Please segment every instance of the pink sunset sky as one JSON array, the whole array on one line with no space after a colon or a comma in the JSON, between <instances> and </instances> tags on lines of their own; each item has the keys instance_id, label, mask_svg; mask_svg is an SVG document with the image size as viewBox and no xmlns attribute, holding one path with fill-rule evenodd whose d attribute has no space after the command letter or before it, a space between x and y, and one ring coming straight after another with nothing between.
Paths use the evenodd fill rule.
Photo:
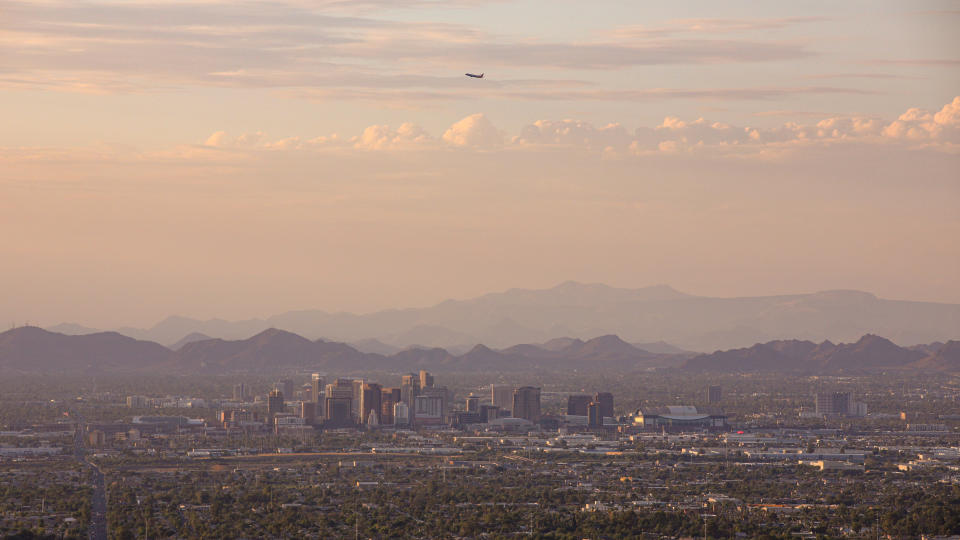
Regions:
<instances>
[{"instance_id":1,"label":"pink sunset sky","mask_svg":"<svg viewBox=\"0 0 960 540\"><path fill-rule=\"evenodd\" d=\"M170 314L237 319L308 308L357 312L423 305L514 287L545 288L570 279L634 288L663 282L687 293L716 296L767 295L844 288L865 290L886 298L960 303L960 10L955 2L672 2L532 0L242 2L209 0L7 1L0 4L0 322L51 324L68 321L100 327L149 325Z\"/></svg>"}]
</instances>

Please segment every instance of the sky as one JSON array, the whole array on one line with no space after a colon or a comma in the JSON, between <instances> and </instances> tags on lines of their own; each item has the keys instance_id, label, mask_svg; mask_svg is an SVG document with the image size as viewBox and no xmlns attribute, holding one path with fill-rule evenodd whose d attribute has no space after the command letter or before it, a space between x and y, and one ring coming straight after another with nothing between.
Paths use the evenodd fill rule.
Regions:
<instances>
[{"instance_id":1,"label":"sky","mask_svg":"<svg viewBox=\"0 0 960 540\"><path fill-rule=\"evenodd\" d=\"M0 322L9 324L73 322L95 327L148 326L169 315L242 319L301 309L358 312L420 306L512 288L546 288L568 280L632 287L665 284L691 294L730 297L858 288L885 298L960 303L960 5L953 1L668 2L540 0L293 0L285 1L0 0Z\"/></svg>"}]
</instances>

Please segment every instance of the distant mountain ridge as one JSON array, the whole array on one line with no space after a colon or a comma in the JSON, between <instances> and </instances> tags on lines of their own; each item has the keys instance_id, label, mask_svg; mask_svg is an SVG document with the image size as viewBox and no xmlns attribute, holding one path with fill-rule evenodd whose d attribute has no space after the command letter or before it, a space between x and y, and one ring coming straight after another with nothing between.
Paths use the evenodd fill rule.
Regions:
<instances>
[{"instance_id":1,"label":"distant mountain ridge","mask_svg":"<svg viewBox=\"0 0 960 540\"><path fill-rule=\"evenodd\" d=\"M585 340L564 337L539 344L522 344L498 350L479 344L463 354L454 354L442 348L411 348L389 355L362 352L344 343L310 339L278 329L269 329L242 340L202 339L186 343L175 351L153 342L136 340L113 332L71 336L23 326L0 334L0 373L6 375L29 374L102 374L106 373L219 374L323 371L345 373L369 370L398 372L414 370L501 372L546 370L553 371L585 370L630 371L670 368L711 372L772 372L825 374L856 373L883 370L916 370L960 372L960 341L949 341L932 351L934 346L903 348L877 335L866 335L855 342L835 344L827 340L819 344L803 340L778 340L743 348L698 355L682 354L660 354L642 350L611 334Z\"/></svg>"},{"instance_id":2,"label":"distant mountain ridge","mask_svg":"<svg viewBox=\"0 0 960 540\"><path fill-rule=\"evenodd\" d=\"M44 373L84 373L88 374L137 372L159 368L169 361L171 351L156 343L138 340L113 332L108 332L80 335L69 335L51 332L35 327L14 328L0 335L0 372L10 375Z\"/></svg>"},{"instance_id":3,"label":"distant mountain ridge","mask_svg":"<svg viewBox=\"0 0 960 540\"><path fill-rule=\"evenodd\" d=\"M345 343L309 339L283 330L269 329L243 340L203 339L191 333L175 351L151 342L136 340L113 332L83 335L64 335L32 327L22 327L0 334L0 373L81 373L93 370L114 370L118 372L192 373L264 373L282 370L413 370L421 368L440 370L477 371L511 371L531 369L564 369L594 367L614 369L646 369L679 363L675 355L659 355L638 349L614 336L603 336L586 341L571 339L561 348L543 349L535 344L499 351L479 344L463 354L454 354L442 348L411 348L388 355L361 352Z\"/></svg>"},{"instance_id":4,"label":"distant mountain ridge","mask_svg":"<svg viewBox=\"0 0 960 540\"><path fill-rule=\"evenodd\" d=\"M663 285L634 289L615 288L606 285L567 282L546 290L511 289L466 300L448 300L427 308L387 310L361 315L310 310L289 312L264 319L229 321L218 319L204 321L171 316L149 329L121 328L118 332L135 338L170 344L193 332L228 340L243 339L269 328L282 329L312 339L322 338L351 343L375 339L384 345L401 349L414 345L464 350L481 343L494 348L505 348L517 343L542 343L561 336L583 339L613 333L632 343L664 342L679 349L702 352L738 348L779 339L794 338L810 341L850 342L866 334L882 335L906 345L942 342L960 336L960 305L886 300L865 292L841 290L802 294L758 297L714 298L689 295ZM380 346L378 352L390 352Z\"/></svg>"},{"instance_id":5,"label":"distant mountain ridge","mask_svg":"<svg viewBox=\"0 0 960 540\"><path fill-rule=\"evenodd\" d=\"M779 340L744 348L699 355L689 359L683 365L683 369L703 371L726 372L755 372L760 371L810 373L837 373L866 371L889 368L898 369L923 366L929 354L910 348L903 348L882 337L874 335L865 335L857 342L846 344L834 344L828 340L818 344L809 341L789 340ZM927 366L935 369L942 364L932 360ZM938 356L939 351L929 358ZM950 365L943 365L948 370Z\"/></svg>"}]
</instances>

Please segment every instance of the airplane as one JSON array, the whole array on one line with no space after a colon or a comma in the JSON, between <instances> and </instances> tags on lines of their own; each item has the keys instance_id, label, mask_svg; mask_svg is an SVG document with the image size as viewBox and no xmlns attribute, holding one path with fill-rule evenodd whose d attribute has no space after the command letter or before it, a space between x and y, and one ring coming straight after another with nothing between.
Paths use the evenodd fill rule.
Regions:
<instances>
[{"instance_id":1,"label":"airplane","mask_svg":"<svg viewBox=\"0 0 960 540\"><path fill-rule=\"evenodd\" d=\"M470 73L466 73L465 75L469 77L476 78L482 78L484 77L484 73L482 73L478 75Z\"/></svg>"}]
</instances>

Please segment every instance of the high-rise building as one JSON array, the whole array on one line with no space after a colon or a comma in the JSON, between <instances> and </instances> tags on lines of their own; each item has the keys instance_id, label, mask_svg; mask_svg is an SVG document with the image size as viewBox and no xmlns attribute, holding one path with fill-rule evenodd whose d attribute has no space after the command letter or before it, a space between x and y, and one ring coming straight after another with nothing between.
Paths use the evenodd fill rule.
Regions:
<instances>
[{"instance_id":1,"label":"high-rise building","mask_svg":"<svg viewBox=\"0 0 960 540\"><path fill-rule=\"evenodd\" d=\"M394 424L394 413L395 405L401 401L401 388L392 387L382 389L381 403L380 425L390 425Z\"/></svg>"},{"instance_id":2,"label":"high-rise building","mask_svg":"<svg viewBox=\"0 0 960 540\"><path fill-rule=\"evenodd\" d=\"M365 384L365 379L352 379L352 414L356 423L363 423L362 411L360 409L362 402L362 398L363 388Z\"/></svg>"},{"instance_id":3,"label":"high-rise building","mask_svg":"<svg viewBox=\"0 0 960 540\"><path fill-rule=\"evenodd\" d=\"M601 404L594 401L591 401L587 406L588 427L593 428L599 428L603 426L603 417L601 413Z\"/></svg>"},{"instance_id":4,"label":"high-rise building","mask_svg":"<svg viewBox=\"0 0 960 540\"><path fill-rule=\"evenodd\" d=\"M513 394L513 404L512 415L516 418L523 418L537 424L540 419L540 388L525 386L516 389Z\"/></svg>"},{"instance_id":5,"label":"high-rise building","mask_svg":"<svg viewBox=\"0 0 960 540\"><path fill-rule=\"evenodd\" d=\"M306 425L313 425L316 423L318 404L312 401L302 401L301 406L300 417L303 418Z\"/></svg>"},{"instance_id":6,"label":"high-rise building","mask_svg":"<svg viewBox=\"0 0 960 540\"><path fill-rule=\"evenodd\" d=\"M600 415L603 417L614 417L614 401L612 393L606 392L597 392L594 397L594 401L600 405Z\"/></svg>"},{"instance_id":7,"label":"high-rise building","mask_svg":"<svg viewBox=\"0 0 960 540\"><path fill-rule=\"evenodd\" d=\"M479 405L480 399L479 397L472 394L466 398L466 404L465 402L467 412L479 412Z\"/></svg>"},{"instance_id":8,"label":"high-rise building","mask_svg":"<svg viewBox=\"0 0 960 540\"><path fill-rule=\"evenodd\" d=\"M322 395L325 385L325 377L319 373L311 373L311 393L310 400L317 403L322 403Z\"/></svg>"},{"instance_id":9,"label":"high-rise building","mask_svg":"<svg viewBox=\"0 0 960 540\"><path fill-rule=\"evenodd\" d=\"M419 375L420 390L430 388L434 386L434 377L430 373L425 370L420 370Z\"/></svg>"},{"instance_id":10,"label":"high-rise building","mask_svg":"<svg viewBox=\"0 0 960 540\"><path fill-rule=\"evenodd\" d=\"M415 407L411 419L411 423L417 425L438 425L443 423L444 412L443 407L443 397L440 395L430 395L422 394L414 398Z\"/></svg>"},{"instance_id":11,"label":"high-rise building","mask_svg":"<svg viewBox=\"0 0 960 540\"><path fill-rule=\"evenodd\" d=\"M513 404L513 396L515 387L507 385L501 385L491 384L491 404L502 409L509 410Z\"/></svg>"},{"instance_id":12,"label":"high-rise building","mask_svg":"<svg viewBox=\"0 0 960 540\"><path fill-rule=\"evenodd\" d=\"M364 424L368 424L372 414L377 418L376 425L380 424L379 418L381 413L382 397L382 385L375 383L365 383L363 389L361 396L360 417Z\"/></svg>"},{"instance_id":13,"label":"high-rise building","mask_svg":"<svg viewBox=\"0 0 960 540\"><path fill-rule=\"evenodd\" d=\"M481 423L486 423L492 420L499 418L499 414L500 408L496 406L488 404L480 405L479 414Z\"/></svg>"},{"instance_id":14,"label":"high-rise building","mask_svg":"<svg viewBox=\"0 0 960 540\"><path fill-rule=\"evenodd\" d=\"M325 397L345 398L344 397L352 399L353 393L353 381L349 379L339 378L332 383L326 385Z\"/></svg>"},{"instance_id":15,"label":"high-rise building","mask_svg":"<svg viewBox=\"0 0 960 540\"><path fill-rule=\"evenodd\" d=\"M346 398L350 400L352 407L353 385L353 381L350 379L339 378L326 385L323 395L323 400L319 403L318 417L326 419L328 415L326 410L327 402L327 398Z\"/></svg>"},{"instance_id":16,"label":"high-rise building","mask_svg":"<svg viewBox=\"0 0 960 540\"><path fill-rule=\"evenodd\" d=\"M584 416L588 416L587 406L594 400L588 395L571 395L568 397L567 412L568 415Z\"/></svg>"},{"instance_id":17,"label":"high-rise building","mask_svg":"<svg viewBox=\"0 0 960 540\"><path fill-rule=\"evenodd\" d=\"M348 396L344 397L326 397L324 407L325 413L324 420L325 418L324 428L349 427L354 425L352 414L352 398Z\"/></svg>"},{"instance_id":18,"label":"high-rise building","mask_svg":"<svg viewBox=\"0 0 960 540\"><path fill-rule=\"evenodd\" d=\"M447 387L435 386L421 389L419 396L426 396L439 398L441 409L441 417L443 422L447 422L450 416L452 405L452 400L453 396L451 391ZM413 421L417 421L415 417Z\"/></svg>"},{"instance_id":19,"label":"high-rise building","mask_svg":"<svg viewBox=\"0 0 960 540\"><path fill-rule=\"evenodd\" d=\"M410 424L410 417L409 412L410 410L406 403L402 402L395 403L393 414L394 425L401 426L405 426Z\"/></svg>"},{"instance_id":20,"label":"high-rise building","mask_svg":"<svg viewBox=\"0 0 960 540\"><path fill-rule=\"evenodd\" d=\"M401 401L407 404L408 408L412 410L414 398L419 394L420 386L419 377L413 373L401 376Z\"/></svg>"},{"instance_id":21,"label":"high-rise building","mask_svg":"<svg viewBox=\"0 0 960 540\"><path fill-rule=\"evenodd\" d=\"M245 384L241 382L233 386L233 401L244 401L247 395L246 390Z\"/></svg>"},{"instance_id":22,"label":"high-rise building","mask_svg":"<svg viewBox=\"0 0 960 540\"><path fill-rule=\"evenodd\" d=\"M721 386L715 385L709 385L707 393L707 400L709 404L713 404L720 403L722 399L722 390Z\"/></svg>"},{"instance_id":23,"label":"high-rise building","mask_svg":"<svg viewBox=\"0 0 960 540\"><path fill-rule=\"evenodd\" d=\"M289 379L284 379L275 383L274 388L278 390L283 394L286 399L293 399L294 395L294 382Z\"/></svg>"},{"instance_id":24,"label":"high-rise building","mask_svg":"<svg viewBox=\"0 0 960 540\"><path fill-rule=\"evenodd\" d=\"M284 401L284 396L281 390L275 389L268 394L268 406L267 410L268 414L271 418L278 413L284 412L285 408Z\"/></svg>"},{"instance_id":25,"label":"high-rise building","mask_svg":"<svg viewBox=\"0 0 960 540\"><path fill-rule=\"evenodd\" d=\"M832 416L845 415L850 414L853 403L849 392L822 392L815 395L815 409L817 415Z\"/></svg>"}]
</instances>

